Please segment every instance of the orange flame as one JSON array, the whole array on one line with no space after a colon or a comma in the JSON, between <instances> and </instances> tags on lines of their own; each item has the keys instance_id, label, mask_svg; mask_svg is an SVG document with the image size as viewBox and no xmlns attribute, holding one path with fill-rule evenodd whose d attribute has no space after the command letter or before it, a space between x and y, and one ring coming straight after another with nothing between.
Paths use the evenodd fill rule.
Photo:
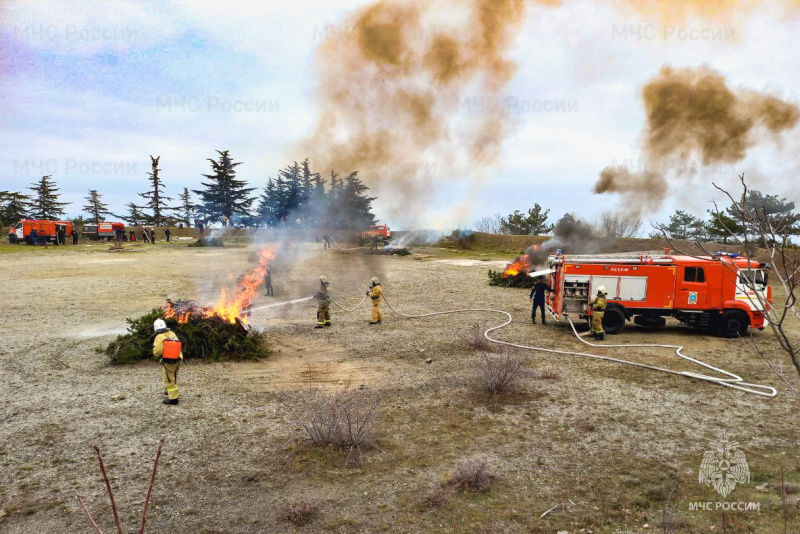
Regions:
<instances>
[{"instance_id":1,"label":"orange flame","mask_svg":"<svg viewBox=\"0 0 800 534\"><path fill-rule=\"evenodd\" d=\"M270 263L274 258L274 253L272 249L263 249L260 254L258 265L249 273L240 277L236 289L231 296L224 286L217 301L213 306L206 310L204 316L208 318L218 316L233 324L238 317L243 323L248 324L248 314L250 302L257 293L265 278Z\"/></svg>"},{"instance_id":2,"label":"orange flame","mask_svg":"<svg viewBox=\"0 0 800 534\"><path fill-rule=\"evenodd\" d=\"M522 273L526 274L530 271L531 265L531 260L529 255L526 253L517 257L512 263L507 266L502 275L502 278L506 278L516 276ZM536 244L529 248L535 251L541 249L541 245Z\"/></svg>"},{"instance_id":3,"label":"orange flame","mask_svg":"<svg viewBox=\"0 0 800 534\"><path fill-rule=\"evenodd\" d=\"M257 293L260 287L264 282L270 263L274 258L274 252L270 249L261 250L258 264L250 273L240 276L237 282L237 286L231 295L225 287L221 288L220 295L216 303L212 306L198 306L179 314L171 301L164 308L164 319L175 318L181 324L185 324L194 316L208 318L219 317L233 325L237 319L248 325L248 318L250 302ZM233 275L229 275L229 280L233 281Z\"/></svg>"}]
</instances>

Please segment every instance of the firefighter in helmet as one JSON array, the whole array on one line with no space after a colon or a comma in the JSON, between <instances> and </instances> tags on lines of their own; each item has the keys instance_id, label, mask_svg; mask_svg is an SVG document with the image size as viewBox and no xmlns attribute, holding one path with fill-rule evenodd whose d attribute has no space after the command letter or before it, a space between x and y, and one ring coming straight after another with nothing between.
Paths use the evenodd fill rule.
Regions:
<instances>
[{"instance_id":1,"label":"firefighter in helmet","mask_svg":"<svg viewBox=\"0 0 800 534\"><path fill-rule=\"evenodd\" d=\"M329 312L330 300L330 283L325 275L319 277L320 283L320 287L315 297L319 302L317 314L317 324L314 328L322 328L325 326L331 326L331 321Z\"/></svg>"},{"instance_id":2,"label":"firefighter in helmet","mask_svg":"<svg viewBox=\"0 0 800 534\"><path fill-rule=\"evenodd\" d=\"M602 323L606 306L606 300L607 294L605 286L599 286L597 294L590 302L593 312L591 322L591 332L593 337L598 340L603 341L605 338L605 334Z\"/></svg>"},{"instance_id":3,"label":"firefighter in helmet","mask_svg":"<svg viewBox=\"0 0 800 534\"><path fill-rule=\"evenodd\" d=\"M380 309L380 305L382 294L380 283L378 277L373 277L371 281L371 287L367 290L367 294L372 300L372 318L369 324L381 324L382 316Z\"/></svg>"},{"instance_id":4,"label":"firefighter in helmet","mask_svg":"<svg viewBox=\"0 0 800 534\"><path fill-rule=\"evenodd\" d=\"M169 329L163 319L157 319L154 323L154 328L156 335L153 347L153 355L159 357L163 368L163 380L165 389L164 392L167 398L163 400L163 404L172 405L177 405L179 401L178 374L183 360L183 356L181 348L181 343L177 336Z\"/></svg>"}]
</instances>

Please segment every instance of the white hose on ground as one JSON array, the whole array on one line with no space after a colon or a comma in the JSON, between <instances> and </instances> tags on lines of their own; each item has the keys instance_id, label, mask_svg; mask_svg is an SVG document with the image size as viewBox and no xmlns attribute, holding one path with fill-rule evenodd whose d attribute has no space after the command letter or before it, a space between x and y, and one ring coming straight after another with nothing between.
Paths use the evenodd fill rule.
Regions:
<instances>
[{"instance_id":1,"label":"white hose on ground","mask_svg":"<svg viewBox=\"0 0 800 534\"><path fill-rule=\"evenodd\" d=\"M353 250L357 250L366 247L362 246L351 248L342 248L335 239L331 236L328 237L333 241L335 245L338 250L346 251Z\"/></svg>"},{"instance_id":2,"label":"white hose on ground","mask_svg":"<svg viewBox=\"0 0 800 534\"><path fill-rule=\"evenodd\" d=\"M513 320L511 314L506 311L486 308L461 309L412 315L407 315L399 312L383 297L387 307L399 316L410 319L457 313L478 312L496 313L505 315L507 319L504 323L487 329L484 334L487 340L493 343L524 349L555 354L577 356L617 363L700 380L739 390L764 397L773 398L777 395L777 390L770 386L744 382L742 378L737 375L710 365L691 357L682 354L683 346L659 344L599 345L590 343L579 336L575 327L570 318L566 316L574 334L581 342L594 347L619 348L644 347L655 348L674 348L679 357L711 370L727 376L728 378L717 377L686 371L680 371L609 357L580 352L558 350L515 343L500 340L490 337L490 333L508 326Z\"/></svg>"},{"instance_id":3,"label":"white hose on ground","mask_svg":"<svg viewBox=\"0 0 800 534\"><path fill-rule=\"evenodd\" d=\"M338 304L337 302L331 299L331 302L336 306L346 313L351 313L355 311L359 308L360 308L363 303L366 299L368 295L365 294L361 301L353 308L351 309L347 309Z\"/></svg>"}]
</instances>

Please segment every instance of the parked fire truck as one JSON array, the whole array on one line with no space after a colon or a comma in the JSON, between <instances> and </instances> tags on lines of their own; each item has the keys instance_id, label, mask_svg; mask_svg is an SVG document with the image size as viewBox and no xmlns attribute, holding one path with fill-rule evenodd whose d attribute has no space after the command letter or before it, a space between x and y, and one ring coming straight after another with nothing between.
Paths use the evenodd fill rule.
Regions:
<instances>
[{"instance_id":1,"label":"parked fire truck","mask_svg":"<svg viewBox=\"0 0 800 534\"><path fill-rule=\"evenodd\" d=\"M656 327L666 325L665 317L672 317L689 326L715 330L724 337L735 337L746 334L748 327L763 330L765 326L764 306L771 306L771 289L768 284L768 264L731 254L720 253L717 257L699 257L671 254L666 250L663 254L637 253L602 255L565 255L557 254L549 256L550 273L548 285L555 290L549 306L557 319L562 313L588 319L592 312L588 303L600 286L605 286L607 293L607 306L603 320L603 327L608 334L618 333L630 319L637 325Z\"/></svg>"},{"instance_id":2,"label":"parked fire truck","mask_svg":"<svg viewBox=\"0 0 800 534\"><path fill-rule=\"evenodd\" d=\"M37 241L55 242L57 238L57 233L59 229L64 229L67 237L71 236L72 228L72 223L68 221L36 220L21 220L9 230L8 239L11 244L20 243L24 242L28 244L33 244L33 232L35 229Z\"/></svg>"},{"instance_id":3,"label":"parked fire truck","mask_svg":"<svg viewBox=\"0 0 800 534\"><path fill-rule=\"evenodd\" d=\"M359 233L356 239L361 247L372 242L377 236L379 243L384 245L388 244L392 238L392 234L388 226L389 225L371 225L369 230Z\"/></svg>"},{"instance_id":4,"label":"parked fire truck","mask_svg":"<svg viewBox=\"0 0 800 534\"><path fill-rule=\"evenodd\" d=\"M103 239L110 240L116 238L118 231L123 240L127 240L127 236L125 233L125 227L124 223L118 222L101 222L97 224L90 224L84 225L81 233L84 238L94 240L99 240Z\"/></svg>"}]
</instances>

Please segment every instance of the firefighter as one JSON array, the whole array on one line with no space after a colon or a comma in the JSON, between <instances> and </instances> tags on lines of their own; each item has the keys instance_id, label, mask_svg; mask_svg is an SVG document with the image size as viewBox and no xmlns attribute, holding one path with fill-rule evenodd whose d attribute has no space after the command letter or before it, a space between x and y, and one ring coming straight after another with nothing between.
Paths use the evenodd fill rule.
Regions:
<instances>
[{"instance_id":1,"label":"firefighter","mask_svg":"<svg viewBox=\"0 0 800 534\"><path fill-rule=\"evenodd\" d=\"M322 328L325 326L331 326L331 321L329 312L330 298L330 284L326 276L320 276L320 287L315 297L319 302L317 316L317 324L314 328Z\"/></svg>"},{"instance_id":2,"label":"firefighter","mask_svg":"<svg viewBox=\"0 0 800 534\"><path fill-rule=\"evenodd\" d=\"M150 242L151 244L155 244L156 240L156 237L155 230L151 228L150 231Z\"/></svg>"},{"instance_id":3,"label":"firefighter","mask_svg":"<svg viewBox=\"0 0 800 534\"><path fill-rule=\"evenodd\" d=\"M324 249L330 249L331 247L330 239L331 239L329 235L325 234L327 235L322 236Z\"/></svg>"},{"instance_id":4,"label":"firefighter","mask_svg":"<svg viewBox=\"0 0 800 534\"><path fill-rule=\"evenodd\" d=\"M162 319L157 319L154 323L154 328L156 335L153 347L153 355L159 357L163 368L163 381L167 398L163 400L163 404L170 405L177 405L179 401L178 374L183 360L183 356L181 348L181 344L176 335L170 330Z\"/></svg>"},{"instance_id":5,"label":"firefighter","mask_svg":"<svg viewBox=\"0 0 800 534\"><path fill-rule=\"evenodd\" d=\"M266 296L274 296L274 292L272 284L272 266L270 262L267 267L265 278L265 282Z\"/></svg>"},{"instance_id":6,"label":"firefighter","mask_svg":"<svg viewBox=\"0 0 800 534\"><path fill-rule=\"evenodd\" d=\"M168 227L165 231L165 237L167 242L170 242L171 232L169 228Z\"/></svg>"},{"instance_id":7,"label":"firefighter","mask_svg":"<svg viewBox=\"0 0 800 534\"><path fill-rule=\"evenodd\" d=\"M590 302L593 311L591 325L591 332L593 337L598 340L603 341L605 338L605 334L602 323L603 318L606 307L606 300L607 294L605 286L599 286L597 294Z\"/></svg>"},{"instance_id":8,"label":"firefighter","mask_svg":"<svg viewBox=\"0 0 800 534\"><path fill-rule=\"evenodd\" d=\"M532 307L531 314L532 324L536 324L536 315L537 309L541 309L542 324L546 324L545 308L546 292L553 292L553 291L544 280L544 277L540 276L532 289L530 295L530 300L532 303Z\"/></svg>"},{"instance_id":9,"label":"firefighter","mask_svg":"<svg viewBox=\"0 0 800 534\"><path fill-rule=\"evenodd\" d=\"M73 227L71 232L72 242L73 240L73 245L77 245L78 243L78 234L77 230Z\"/></svg>"},{"instance_id":10,"label":"firefighter","mask_svg":"<svg viewBox=\"0 0 800 534\"><path fill-rule=\"evenodd\" d=\"M380 305L382 294L381 286L377 277L373 277L371 281L371 287L367 290L367 294L372 300L372 319L369 323L370 325L381 324L382 316L380 310Z\"/></svg>"}]
</instances>

